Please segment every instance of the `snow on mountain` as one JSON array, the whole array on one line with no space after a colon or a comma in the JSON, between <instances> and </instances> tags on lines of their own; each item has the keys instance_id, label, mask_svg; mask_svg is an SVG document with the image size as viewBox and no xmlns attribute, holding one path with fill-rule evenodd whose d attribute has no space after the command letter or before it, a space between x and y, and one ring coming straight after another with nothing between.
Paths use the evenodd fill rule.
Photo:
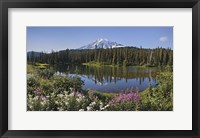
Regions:
<instances>
[{"instance_id":1,"label":"snow on mountain","mask_svg":"<svg viewBox=\"0 0 200 138\"><path fill-rule=\"evenodd\" d=\"M99 48L105 48L103 49L110 48L125 47L124 45L120 44L119 44L116 42L112 42L107 39L104 39L100 38L91 43L87 45L81 47L78 49L95 49L96 47Z\"/></svg>"}]
</instances>

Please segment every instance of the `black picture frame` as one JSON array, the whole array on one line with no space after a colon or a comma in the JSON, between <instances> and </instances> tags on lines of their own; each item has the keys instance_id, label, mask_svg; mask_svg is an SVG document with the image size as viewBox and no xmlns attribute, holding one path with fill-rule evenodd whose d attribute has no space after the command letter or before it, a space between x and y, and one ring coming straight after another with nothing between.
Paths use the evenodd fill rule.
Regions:
<instances>
[{"instance_id":1,"label":"black picture frame","mask_svg":"<svg viewBox=\"0 0 200 138\"><path fill-rule=\"evenodd\" d=\"M0 136L3 138L17 138L26 137L31 138L35 137L39 138L44 137L94 137L129 137L133 138L137 137L144 138L154 137L169 138L167 137L176 138L200 138L200 97L199 90L200 86L199 83L200 75L199 71L200 67L200 39L198 39L200 36L200 4L199 0L94 0L30 0L0 0ZM119 130L64 130L8 130L8 85L9 81L8 74L8 34L8 8L192 8L192 130Z\"/></svg>"}]
</instances>

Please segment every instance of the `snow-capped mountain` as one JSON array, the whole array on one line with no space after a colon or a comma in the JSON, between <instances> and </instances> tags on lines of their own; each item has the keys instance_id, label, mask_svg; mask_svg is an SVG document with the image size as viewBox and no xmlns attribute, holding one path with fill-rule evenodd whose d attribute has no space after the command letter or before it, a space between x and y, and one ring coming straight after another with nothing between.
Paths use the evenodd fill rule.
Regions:
<instances>
[{"instance_id":1,"label":"snow-capped mountain","mask_svg":"<svg viewBox=\"0 0 200 138\"><path fill-rule=\"evenodd\" d=\"M124 45L120 44L119 44L116 42L112 42L107 39L104 39L100 38L91 43L87 45L81 47L78 49L89 49L102 48L106 49L107 48L113 48L122 47L126 47Z\"/></svg>"}]
</instances>

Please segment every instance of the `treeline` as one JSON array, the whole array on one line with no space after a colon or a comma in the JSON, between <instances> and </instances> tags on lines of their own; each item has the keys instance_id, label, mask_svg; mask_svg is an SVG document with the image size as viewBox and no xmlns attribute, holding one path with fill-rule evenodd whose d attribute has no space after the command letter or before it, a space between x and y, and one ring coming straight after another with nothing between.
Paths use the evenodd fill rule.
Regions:
<instances>
[{"instance_id":1,"label":"treeline","mask_svg":"<svg viewBox=\"0 0 200 138\"><path fill-rule=\"evenodd\" d=\"M70 50L68 49L57 52L52 51L51 53L44 53L42 52L36 55L34 51L28 54L27 59L28 62L33 64L36 62L51 64L70 64L93 63L99 63L103 65L117 65L121 66L121 65L125 66L134 65L142 66L143 65L156 66L169 65L173 65L173 52L174 51L169 48L161 48L149 49L130 47L124 47L120 48L115 48L105 49L101 48L97 49L77 50Z\"/></svg>"}]
</instances>

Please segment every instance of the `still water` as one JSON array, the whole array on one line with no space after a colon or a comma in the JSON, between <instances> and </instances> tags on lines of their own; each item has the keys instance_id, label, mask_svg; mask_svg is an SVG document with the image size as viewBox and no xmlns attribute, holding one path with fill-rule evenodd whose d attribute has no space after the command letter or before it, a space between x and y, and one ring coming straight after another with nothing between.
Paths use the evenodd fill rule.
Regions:
<instances>
[{"instance_id":1,"label":"still water","mask_svg":"<svg viewBox=\"0 0 200 138\"><path fill-rule=\"evenodd\" d=\"M89 89L96 90L102 92L120 92L132 89L137 89L141 91L145 90L148 86L150 83L154 88L157 83L155 79L157 73L161 72L161 68L155 67L115 67L103 66L99 67L89 66L80 65L74 66L70 65L68 66L57 66L55 67L56 73L56 75L70 76L74 76L76 75L80 77L84 82L83 88L85 89Z\"/></svg>"}]
</instances>

